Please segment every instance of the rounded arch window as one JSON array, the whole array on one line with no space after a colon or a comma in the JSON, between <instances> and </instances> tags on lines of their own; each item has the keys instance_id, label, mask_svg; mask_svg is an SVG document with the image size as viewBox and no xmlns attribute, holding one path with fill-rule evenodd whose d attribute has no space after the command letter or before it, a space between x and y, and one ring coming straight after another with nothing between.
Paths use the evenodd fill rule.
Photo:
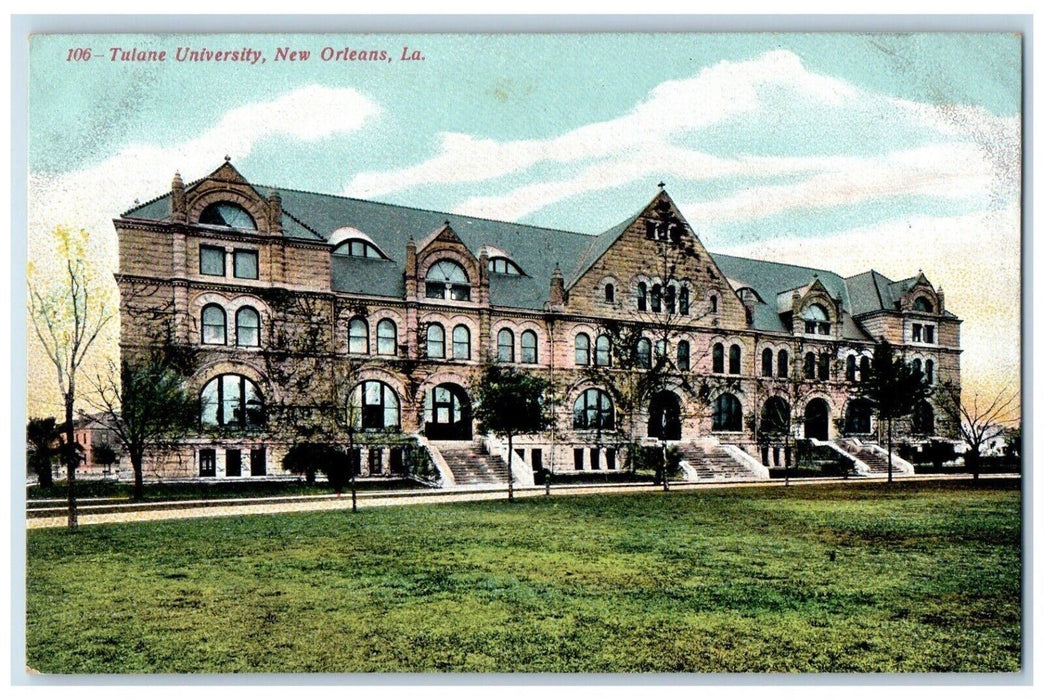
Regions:
<instances>
[{"instance_id":1,"label":"rounded arch window","mask_svg":"<svg viewBox=\"0 0 1044 700\"><path fill-rule=\"evenodd\" d=\"M380 430L397 429L399 425L399 399L397 394L389 385L379 381L365 381L356 386L354 393L354 405L358 410L354 420L355 427L365 430Z\"/></svg>"},{"instance_id":2,"label":"rounded arch window","mask_svg":"<svg viewBox=\"0 0 1044 700\"><path fill-rule=\"evenodd\" d=\"M690 368L690 343L686 340L679 340L677 348L677 366L680 371L688 371Z\"/></svg>"},{"instance_id":3,"label":"rounded arch window","mask_svg":"<svg viewBox=\"0 0 1044 700\"><path fill-rule=\"evenodd\" d=\"M453 330L452 343L453 341L453 359L458 360L470 360L470 331L467 326L461 324L456 326Z\"/></svg>"},{"instance_id":4,"label":"rounded arch window","mask_svg":"<svg viewBox=\"0 0 1044 700\"><path fill-rule=\"evenodd\" d=\"M778 352L777 359L777 376L781 378L787 378L789 374L789 354L787 350L783 349Z\"/></svg>"},{"instance_id":5,"label":"rounded arch window","mask_svg":"<svg viewBox=\"0 0 1044 700\"><path fill-rule=\"evenodd\" d=\"M824 335L829 335L830 331L830 326L829 317L825 308L820 304L810 304L803 312L802 317L805 323L805 332L809 334Z\"/></svg>"},{"instance_id":6,"label":"rounded arch window","mask_svg":"<svg viewBox=\"0 0 1044 700\"><path fill-rule=\"evenodd\" d=\"M351 320L349 326L349 353L358 354L365 354L369 352L368 343L368 328L365 320L357 317Z\"/></svg>"},{"instance_id":7,"label":"rounded arch window","mask_svg":"<svg viewBox=\"0 0 1044 700\"><path fill-rule=\"evenodd\" d=\"M397 355L397 331L396 324L390 319L383 319L377 323L377 353L380 355Z\"/></svg>"},{"instance_id":8,"label":"rounded arch window","mask_svg":"<svg viewBox=\"0 0 1044 700\"><path fill-rule=\"evenodd\" d=\"M522 363L529 364L533 364L537 363L537 334L531 330L525 330L520 337L520 359Z\"/></svg>"},{"instance_id":9,"label":"rounded arch window","mask_svg":"<svg viewBox=\"0 0 1044 700\"><path fill-rule=\"evenodd\" d=\"M712 417L712 431L742 431L742 407L739 400L732 393L724 393L715 399Z\"/></svg>"},{"instance_id":10,"label":"rounded arch window","mask_svg":"<svg viewBox=\"0 0 1044 700\"><path fill-rule=\"evenodd\" d=\"M643 368L651 368L651 353L652 351L650 339L642 337L637 342L636 352L638 365Z\"/></svg>"},{"instance_id":11,"label":"rounded arch window","mask_svg":"<svg viewBox=\"0 0 1044 700\"><path fill-rule=\"evenodd\" d=\"M248 230L256 230L256 224L252 216L242 207L236 204L228 202L217 202L209 205L200 213L199 224L227 227Z\"/></svg>"},{"instance_id":12,"label":"rounded arch window","mask_svg":"<svg viewBox=\"0 0 1044 700\"><path fill-rule=\"evenodd\" d=\"M739 345L734 344L729 347L729 374L741 374L741 349Z\"/></svg>"},{"instance_id":13,"label":"rounded arch window","mask_svg":"<svg viewBox=\"0 0 1044 700\"><path fill-rule=\"evenodd\" d=\"M514 334L510 329L504 328L499 331L497 336L498 360L502 362L514 362Z\"/></svg>"},{"instance_id":14,"label":"rounded arch window","mask_svg":"<svg viewBox=\"0 0 1044 700\"><path fill-rule=\"evenodd\" d=\"M591 430L596 429L613 430L615 420L613 404L608 393L601 389L595 388L590 388L581 393L573 405L573 428L580 430Z\"/></svg>"},{"instance_id":15,"label":"rounded arch window","mask_svg":"<svg viewBox=\"0 0 1044 700\"><path fill-rule=\"evenodd\" d=\"M762 363L761 374L765 377L771 377L773 373L773 363L772 350L769 348L765 348L762 353Z\"/></svg>"},{"instance_id":16,"label":"rounded arch window","mask_svg":"<svg viewBox=\"0 0 1044 700\"><path fill-rule=\"evenodd\" d=\"M236 314L236 341L239 346L250 347L255 347L259 346L260 334L260 317L258 312L252 307L241 307Z\"/></svg>"},{"instance_id":17,"label":"rounded arch window","mask_svg":"<svg viewBox=\"0 0 1044 700\"><path fill-rule=\"evenodd\" d=\"M362 239L348 239L339 244L332 252L333 255L368 258L375 259L384 259L384 257L378 249L371 243Z\"/></svg>"},{"instance_id":18,"label":"rounded arch window","mask_svg":"<svg viewBox=\"0 0 1044 700\"><path fill-rule=\"evenodd\" d=\"M604 298L606 303L615 303L615 286L611 283L606 283L604 290Z\"/></svg>"},{"instance_id":19,"label":"rounded arch window","mask_svg":"<svg viewBox=\"0 0 1044 700\"><path fill-rule=\"evenodd\" d=\"M211 379L204 387L201 393L201 421L203 425L248 428L263 426L265 420L263 396L255 383L244 376L235 374L225 374Z\"/></svg>"},{"instance_id":20,"label":"rounded arch window","mask_svg":"<svg viewBox=\"0 0 1044 700\"><path fill-rule=\"evenodd\" d=\"M934 311L934 305L926 296L920 296L915 299L913 306L914 310L922 312L933 313Z\"/></svg>"},{"instance_id":21,"label":"rounded arch window","mask_svg":"<svg viewBox=\"0 0 1044 700\"><path fill-rule=\"evenodd\" d=\"M488 262L487 267L490 272L506 275L516 276L520 276L524 274L517 264L505 257L491 257Z\"/></svg>"},{"instance_id":22,"label":"rounded arch window","mask_svg":"<svg viewBox=\"0 0 1044 700\"><path fill-rule=\"evenodd\" d=\"M590 337L585 333L580 333L575 337L574 346L574 356L575 365L580 366L587 366L591 363L590 344Z\"/></svg>"},{"instance_id":23,"label":"rounded arch window","mask_svg":"<svg viewBox=\"0 0 1044 700\"><path fill-rule=\"evenodd\" d=\"M432 323L427 326L426 343L427 357L432 358L445 358L445 332L443 327L437 323Z\"/></svg>"},{"instance_id":24,"label":"rounded arch window","mask_svg":"<svg viewBox=\"0 0 1044 700\"><path fill-rule=\"evenodd\" d=\"M610 366L611 362L610 342L608 336L603 334L598 336L596 340L595 361L595 366Z\"/></svg>"},{"instance_id":25,"label":"rounded arch window","mask_svg":"<svg viewBox=\"0 0 1044 700\"><path fill-rule=\"evenodd\" d=\"M443 259L433 264L428 270L426 276L425 297L433 299L462 300L470 300L470 282L465 270L460 264L448 259Z\"/></svg>"},{"instance_id":26,"label":"rounded arch window","mask_svg":"<svg viewBox=\"0 0 1044 700\"><path fill-rule=\"evenodd\" d=\"M203 344L225 345L227 341L226 322L226 314L224 310L221 306L214 304L210 304L203 307L201 315L202 337Z\"/></svg>"},{"instance_id":27,"label":"rounded arch window","mask_svg":"<svg viewBox=\"0 0 1044 700\"><path fill-rule=\"evenodd\" d=\"M719 342L713 345L712 352L712 371L715 373L724 373L724 345Z\"/></svg>"}]
</instances>

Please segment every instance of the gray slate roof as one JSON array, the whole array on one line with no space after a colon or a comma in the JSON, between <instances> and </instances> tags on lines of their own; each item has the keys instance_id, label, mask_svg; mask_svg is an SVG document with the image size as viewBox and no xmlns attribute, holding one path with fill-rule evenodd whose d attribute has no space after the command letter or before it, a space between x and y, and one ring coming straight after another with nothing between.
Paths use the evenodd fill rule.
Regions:
<instances>
[{"instance_id":1,"label":"gray slate roof","mask_svg":"<svg viewBox=\"0 0 1044 700\"><path fill-rule=\"evenodd\" d=\"M524 272L525 277L490 273L490 298L492 305L541 311L548 297L551 276L557 263L566 273L567 290L639 216L640 212L598 235L486 219L325 194L276 187L282 197L284 236L309 241L326 241L335 230L349 225L369 235L391 259L387 260L332 255L331 284L335 291L402 298L404 291L403 273L406 244L412 238L417 242L447 223L475 256L485 244L505 251ZM744 280L767 302L755 305L754 324L758 330L787 331L775 305L778 292L806 286L818 278L834 298L840 297L844 308L855 315L883 308L891 309L908 279L895 283L873 270L847 279L829 271L712 253L715 262L727 278ZM169 219L170 197L169 193L124 212L123 217L159 221ZM843 331L844 337L864 339L868 336L847 315ZM260 191L268 191L268 186L255 186Z\"/></svg>"}]
</instances>

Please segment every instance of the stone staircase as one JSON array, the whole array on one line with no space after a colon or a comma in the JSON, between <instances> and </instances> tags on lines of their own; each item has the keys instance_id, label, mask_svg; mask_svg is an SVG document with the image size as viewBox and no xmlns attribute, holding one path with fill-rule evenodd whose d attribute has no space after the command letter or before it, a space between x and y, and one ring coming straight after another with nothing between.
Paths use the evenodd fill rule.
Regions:
<instances>
[{"instance_id":1,"label":"stone staircase","mask_svg":"<svg viewBox=\"0 0 1044 700\"><path fill-rule=\"evenodd\" d=\"M682 459L687 461L691 469L695 471L699 481L745 480L761 479L762 477L737 460L718 445L706 443L680 443L679 448Z\"/></svg>"},{"instance_id":2,"label":"stone staircase","mask_svg":"<svg viewBox=\"0 0 1044 700\"><path fill-rule=\"evenodd\" d=\"M847 439L842 439L833 443L845 452L863 462L868 467L870 474L879 475L888 473L888 465L887 450L878 451L870 448L856 441ZM893 453L893 474L904 473Z\"/></svg>"},{"instance_id":3,"label":"stone staircase","mask_svg":"<svg viewBox=\"0 0 1044 700\"><path fill-rule=\"evenodd\" d=\"M456 486L507 485L508 479L508 471L506 463L498 457L492 456L485 451L481 443L474 441L429 441L430 449L437 450L452 473Z\"/></svg>"}]
</instances>

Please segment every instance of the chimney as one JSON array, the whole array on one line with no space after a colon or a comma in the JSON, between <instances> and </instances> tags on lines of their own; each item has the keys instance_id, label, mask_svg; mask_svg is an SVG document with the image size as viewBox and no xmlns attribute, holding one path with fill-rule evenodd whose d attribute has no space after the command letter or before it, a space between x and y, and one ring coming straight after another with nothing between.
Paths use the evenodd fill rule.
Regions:
<instances>
[{"instance_id":1,"label":"chimney","mask_svg":"<svg viewBox=\"0 0 1044 700\"><path fill-rule=\"evenodd\" d=\"M938 306L937 313L942 314L945 310L945 297L944 292L941 286L937 290Z\"/></svg>"},{"instance_id":2,"label":"chimney","mask_svg":"<svg viewBox=\"0 0 1044 700\"><path fill-rule=\"evenodd\" d=\"M183 182L179 172L177 172L173 175L171 194L171 219L176 222L184 223L187 219L185 191Z\"/></svg>"},{"instance_id":3,"label":"chimney","mask_svg":"<svg viewBox=\"0 0 1044 700\"><path fill-rule=\"evenodd\" d=\"M269 194L268 200L269 204L269 229L270 233L277 233L281 234L283 230L282 225L282 214L281 195L273 189Z\"/></svg>"},{"instance_id":4,"label":"chimney","mask_svg":"<svg viewBox=\"0 0 1044 700\"><path fill-rule=\"evenodd\" d=\"M559 265L556 263L550 282L549 305L551 308L564 306L564 280Z\"/></svg>"},{"instance_id":5,"label":"chimney","mask_svg":"<svg viewBox=\"0 0 1044 700\"><path fill-rule=\"evenodd\" d=\"M414 240L411 235L406 246L405 271L404 269L406 294L406 299L415 299L417 295L416 262L416 245Z\"/></svg>"}]
</instances>

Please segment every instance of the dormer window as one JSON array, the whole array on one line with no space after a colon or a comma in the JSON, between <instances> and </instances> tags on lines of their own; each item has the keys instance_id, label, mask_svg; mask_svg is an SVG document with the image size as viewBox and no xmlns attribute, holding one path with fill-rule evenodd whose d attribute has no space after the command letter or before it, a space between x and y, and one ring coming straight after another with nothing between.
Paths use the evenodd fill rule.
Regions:
<instances>
[{"instance_id":1,"label":"dormer window","mask_svg":"<svg viewBox=\"0 0 1044 700\"><path fill-rule=\"evenodd\" d=\"M934 306L930 300L923 296L919 296L914 300L913 309L916 311L930 313L934 313Z\"/></svg>"},{"instance_id":2,"label":"dormer window","mask_svg":"<svg viewBox=\"0 0 1044 700\"><path fill-rule=\"evenodd\" d=\"M513 262L507 258L503 257L494 257L489 259L488 264L488 270L495 273L516 276L521 276L525 273Z\"/></svg>"},{"instance_id":3,"label":"dormer window","mask_svg":"<svg viewBox=\"0 0 1044 700\"><path fill-rule=\"evenodd\" d=\"M360 239L349 239L340 244L334 250L332 254L352 257L356 257L376 259L383 259L384 257L376 247L367 241Z\"/></svg>"},{"instance_id":4,"label":"dormer window","mask_svg":"<svg viewBox=\"0 0 1044 700\"><path fill-rule=\"evenodd\" d=\"M250 214L240 206L227 202L218 202L207 206L201 214L199 220L200 224L233 228L247 230L256 230L256 224Z\"/></svg>"},{"instance_id":5,"label":"dormer window","mask_svg":"<svg viewBox=\"0 0 1044 700\"><path fill-rule=\"evenodd\" d=\"M682 225L676 222L669 222L650 219L646 221L646 237L651 240L668 242L680 242Z\"/></svg>"},{"instance_id":6,"label":"dormer window","mask_svg":"<svg viewBox=\"0 0 1044 700\"><path fill-rule=\"evenodd\" d=\"M824 307L818 304L813 304L806 308L803 315L803 319L805 323L805 333L817 335L830 335L830 327L829 318Z\"/></svg>"},{"instance_id":7,"label":"dormer window","mask_svg":"<svg viewBox=\"0 0 1044 700\"><path fill-rule=\"evenodd\" d=\"M425 296L430 299L463 300L470 300L470 284L465 270L458 264L450 260L443 259L437 262L429 268L426 277Z\"/></svg>"}]
</instances>

